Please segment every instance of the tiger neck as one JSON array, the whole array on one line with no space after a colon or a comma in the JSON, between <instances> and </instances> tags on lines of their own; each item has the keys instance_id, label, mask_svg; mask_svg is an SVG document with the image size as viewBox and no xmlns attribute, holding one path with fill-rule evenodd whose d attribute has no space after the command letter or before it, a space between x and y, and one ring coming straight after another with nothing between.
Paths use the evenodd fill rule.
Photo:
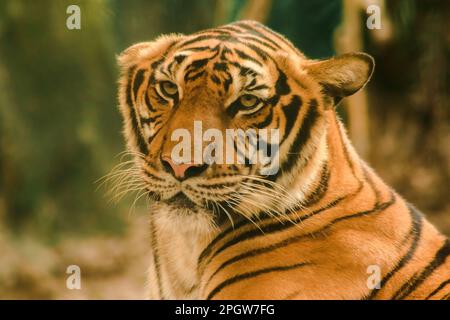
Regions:
<instances>
[{"instance_id":1,"label":"tiger neck","mask_svg":"<svg viewBox=\"0 0 450 320\"><path fill-rule=\"evenodd\" d=\"M363 161L356 152L348 137L343 125L337 116L334 110L325 111L325 117L327 124L327 128L325 138L326 150L320 165L320 170L316 170L314 178L307 191L303 202L305 206L313 208L322 206L330 201L330 196L335 198L338 194L343 197L350 194L354 193L363 187L365 165Z\"/></svg>"},{"instance_id":2,"label":"tiger neck","mask_svg":"<svg viewBox=\"0 0 450 320\"><path fill-rule=\"evenodd\" d=\"M185 212L175 210L163 204L154 204L151 208L150 229L151 233L152 263L149 272L150 277L148 285L148 294L150 299L199 299L199 276L197 272L197 264L200 253L219 232L218 228L213 228L198 217L203 214L208 215L208 213L199 213L196 215L190 215Z\"/></svg>"}]
</instances>

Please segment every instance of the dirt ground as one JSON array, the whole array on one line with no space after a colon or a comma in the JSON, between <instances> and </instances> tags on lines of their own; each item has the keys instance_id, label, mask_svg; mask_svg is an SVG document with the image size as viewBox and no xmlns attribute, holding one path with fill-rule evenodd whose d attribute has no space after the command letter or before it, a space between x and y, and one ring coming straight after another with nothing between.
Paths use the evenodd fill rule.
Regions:
<instances>
[{"instance_id":1,"label":"dirt ground","mask_svg":"<svg viewBox=\"0 0 450 320\"><path fill-rule=\"evenodd\" d=\"M10 238L4 230L0 230L0 299L145 299L146 277L149 246L147 228L147 218L143 215L130 217L126 235L114 237L98 237L79 239L66 239L55 247L49 247L30 238L21 239L16 241ZM81 273L81 290L69 290L66 285L66 281L69 276L66 271L69 265L76 265L80 267Z\"/></svg>"}]
</instances>

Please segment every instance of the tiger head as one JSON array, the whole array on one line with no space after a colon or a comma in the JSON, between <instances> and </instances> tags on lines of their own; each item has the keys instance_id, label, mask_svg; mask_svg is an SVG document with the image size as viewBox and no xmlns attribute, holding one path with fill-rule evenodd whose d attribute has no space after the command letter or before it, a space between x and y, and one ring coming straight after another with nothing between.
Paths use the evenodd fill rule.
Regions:
<instances>
[{"instance_id":1,"label":"tiger head","mask_svg":"<svg viewBox=\"0 0 450 320\"><path fill-rule=\"evenodd\" d=\"M141 176L151 197L157 204L167 206L169 213L180 212L213 221L226 216L242 216L250 218L262 213L277 214L305 201L313 180L320 172L327 155L326 135L327 127L326 112L334 112L334 105L341 99L361 89L371 76L374 64L371 57L362 53L352 53L321 61L309 60L285 38L257 22L243 21L199 32L188 36L177 34L162 36L153 41L136 44L125 50L118 58L122 73L119 84L120 109L124 119L124 132L128 148L135 156L136 164L142 172ZM221 135L225 142L230 130L256 133L257 144L245 139L238 145L234 141L231 148L237 155L244 154L244 161L219 161L207 161L205 157L208 147L214 151L208 154L214 158L219 153L226 153L226 143L217 142ZM257 151L265 143L267 148L269 136L278 138L269 146L274 147L268 161L248 161L250 147ZM180 151L180 138L187 138L192 145ZM174 156L174 152L181 155L183 159ZM263 130L266 136L260 140Z\"/></svg>"}]
</instances>

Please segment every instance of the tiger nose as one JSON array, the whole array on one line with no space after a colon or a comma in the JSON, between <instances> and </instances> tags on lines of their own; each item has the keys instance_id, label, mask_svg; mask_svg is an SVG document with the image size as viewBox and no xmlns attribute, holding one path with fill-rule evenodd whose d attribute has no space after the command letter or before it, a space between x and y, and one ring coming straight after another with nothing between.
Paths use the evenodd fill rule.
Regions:
<instances>
[{"instance_id":1,"label":"tiger nose","mask_svg":"<svg viewBox=\"0 0 450 320\"><path fill-rule=\"evenodd\" d=\"M182 180L199 175L202 172L206 169L207 165L198 164L192 163L177 163L171 159L171 157L165 156L161 158L163 166L164 166L165 170L169 172L173 175L179 180Z\"/></svg>"}]
</instances>

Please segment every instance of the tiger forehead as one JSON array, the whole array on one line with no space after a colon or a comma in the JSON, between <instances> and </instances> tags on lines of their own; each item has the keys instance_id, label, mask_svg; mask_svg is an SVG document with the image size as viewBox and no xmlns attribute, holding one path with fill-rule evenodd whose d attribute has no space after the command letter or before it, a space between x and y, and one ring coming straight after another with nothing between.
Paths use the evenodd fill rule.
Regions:
<instances>
[{"instance_id":1,"label":"tiger forehead","mask_svg":"<svg viewBox=\"0 0 450 320\"><path fill-rule=\"evenodd\" d=\"M170 69L175 66L180 65L184 65L186 68L193 67L199 68L209 66L216 71L225 71L229 66L240 67L245 67L256 73L264 69L270 69L271 63L263 61L251 56L251 54L246 52L244 47L228 45L221 43L211 43L210 41L209 45L189 47L173 52L170 56L165 65Z\"/></svg>"},{"instance_id":2,"label":"tiger forehead","mask_svg":"<svg viewBox=\"0 0 450 320\"><path fill-rule=\"evenodd\" d=\"M280 52L297 54L299 53L287 39L261 24L254 21L240 21L234 23L200 31L183 37L171 45L165 56L165 61L160 65L159 72L163 75L174 78L174 74L181 70L192 73L192 69L204 69L203 67L210 69L211 61L215 60L213 67L209 72L228 72L231 65L239 70L239 75L258 75L264 78L268 78L274 70L278 69L276 57ZM201 78L201 74L196 74L197 78Z\"/></svg>"},{"instance_id":3,"label":"tiger forehead","mask_svg":"<svg viewBox=\"0 0 450 320\"><path fill-rule=\"evenodd\" d=\"M279 34L273 31L261 24L254 21L240 21L230 24L221 26L216 28L208 29L195 33L189 36L183 41L178 44L177 47L181 47L204 41L215 40L232 43L238 43L249 48L254 50L264 60L268 58L267 54L271 51L293 51L298 52L292 43Z\"/></svg>"},{"instance_id":4,"label":"tiger forehead","mask_svg":"<svg viewBox=\"0 0 450 320\"><path fill-rule=\"evenodd\" d=\"M178 83L185 83L202 78L208 77L216 84L231 84L231 82L236 82L242 86L248 85L250 82L254 88L256 86L260 89L269 89L276 67L273 61L264 61L253 56L252 53L238 43L224 43L223 41L210 39L200 44L193 44L170 52L158 71L160 77L167 77Z\"/></svg>"}]
</instances>

